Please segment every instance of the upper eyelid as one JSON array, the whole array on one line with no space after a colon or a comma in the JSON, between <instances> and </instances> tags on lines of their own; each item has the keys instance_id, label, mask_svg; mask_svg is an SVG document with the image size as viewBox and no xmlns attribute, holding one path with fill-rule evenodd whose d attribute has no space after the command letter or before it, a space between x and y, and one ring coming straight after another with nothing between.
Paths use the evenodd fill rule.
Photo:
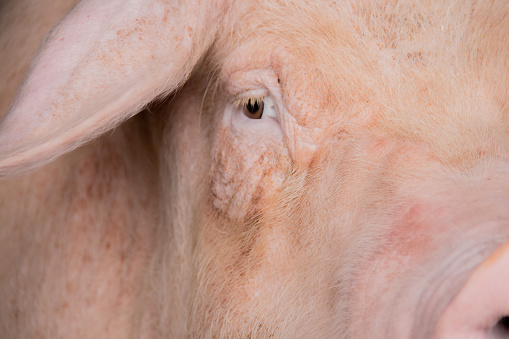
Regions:
<instances>
[{"instance_id":1,"label":"upper eyelid","mask_svg":"<svg viewBox=\"0 0 509 339\"><path fill-rule=\"evenodd\" d=\"M246 106L249 102L250 101L254 101L259 103L259 101L263 102L266 97L267 96L261 96L253 97L249 96L251 97L244 97L236 98L233 102L233 106L237 108L239 108L243 106Z\"/></svg>"},{"instance_id":2,"label":"upper eyelid","mask_svg":"<svg viewBox=\"0 0 509 339\"><path fill-rule=\"evenodd\" d=\"M226 91L234 97L238 97L246 95L246 93L261 91L269 92L269 88L279 87L278 78L271 69L250 69L246 70L239 70L222 76L222 82L225 86Z\"/></svg>"},{"instance_id":3,"label":"upper eyelid","mask_svg":"<svg viewBox=\"0 0 509 339\"><path fill-rule=\"evenodd\" d=\"M254 90L249 90L242 93L236 96L235 97L232 101L233 106L238 107L236 108L243 106L241 105L247 104L248 100L262 100L269 95L269 94L268 90L264 89L258 89Z\"/></svg>"}]
</instances>

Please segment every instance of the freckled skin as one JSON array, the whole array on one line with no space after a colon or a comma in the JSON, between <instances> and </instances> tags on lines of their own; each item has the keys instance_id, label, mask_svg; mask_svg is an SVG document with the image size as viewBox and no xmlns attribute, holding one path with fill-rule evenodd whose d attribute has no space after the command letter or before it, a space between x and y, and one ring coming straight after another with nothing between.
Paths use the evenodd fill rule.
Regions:
<instances>
[{"instance_id":1,"label":"freckled skin","mask_svg":"<svg viewBox=\"0 0 509 339\"><path fill-rule=\"evenodd\" d=\"M429 338L439 331L443 313L459 319L453 300L464 300L461 290L477 267L494 267L504 255L487 257L509 239L509 150L507 97L509 90L509 6L503 0L486 3L397 1L298 1L172 2L166 1L96 2L83 1L54 34L53 44L45 46L8 118L0 131L0 174L13 173L21 176L3 179L0 190L0 296L8 302L0 304L0 338L142 337L147 338ZM277 113L273 120L250 120L236 104L252 91L272 99ZM116 130L24 176L19 173L60 155L116 126ZM133 119L117 126L155 97L163 97ZM89 24L93 40L77 33ZM109 9L89 18L99 5ZM72 39L84 40L73 50ZM69 132L68 122L79 130Z\"/></svg>"},{"instance_id":2,"label":"freckled skin","mask_svg":"<svg viewBox=\"0 0 509 339\"><path fill-rule=\"evenodd\" d=\"M27 177L23 177L1 185L0 204L9 214L3 213L0 219L3 227L0 239L2 259L1 277L0 281L2 298L9 301L0 308L0 330L4 338L25 337L100 337L106 335L118 337L132 335L130 325L138 316L132 305L137 305L140 287L144 284L141 273L148 262L148 251L153 245L154 208L150 195L152 183L139 177L143 157L138 157L139 164L131 163L137 156L118 153L118 146L127 146L131 143L120 131L108 141L98 142ZM137 139L135 129L130 132L130 140ZM24 201L26 206L20 206L19 201ZM27 320L33 326L26 326Z\"/></svg>"},{"instance_id":3,"label":"freckled skin","mask_svg":"<svg viewBox=\"0 0 509 339\"><path fill-rule=\"evenodd\" d=\"M213 164L211 168L210 178L212 189L214 206L220 211L226 213L229 218L240 220L251 218L260 211L260 207L267 203L267 199L276 192L284 180L288 172L288 166L285 156L287 156L282 143L275 145L265 145L263 137L253 143L245 135L232 133L231 129L224 127L218 132L215 142ZM253 150L256 150L256 155L253 155Z\"/></svg>"},{"instance_id":4,"label":"freckled skin","mask_svg":"<svg viewBox=\"0 0 509 339\"><path fill-rule=\"evenodd\" d=\"M214 282L199 290L210 296L209 302L197 308L211 316L195 320L194 324L205 323L208 330L223 333L251 333L262 337L268 334L309 337L333 333L340 337L395 337L405 338L421 332L425 338L436 321L427 305L438 297L438 315L469 274L444 265L443 257L456 256L467 272L482 260L482 256L471 258L462 251L477 253L477 244L467 240L475 239L492 250L509 235L502 223L488 231L482 222L495 218L507 219L504 209L505 194L492 198L484 197L494 204L494 211L479 202L471 203L455 197L478 196L482 202L482 192L494 189L477 172L500 173L499 184L506 185L504 165L507 140L502 131L492 124L501 109L496 107L477 118L457 102L463 93L485 93L475 82L463 83L457 98L449 97L446 104L442 90L456 86L456 80L438 79L432 65L428 69L421 58L434 61L435 55L412 54L399 61L400 73L377 62L388 50L361 55L362 43L346 36L345 40L357 54L345 61L331 52L329 60L337 69L348 68L344 74L327 74L331 92L314 90L325 74L310 71L308 66L314 64L302 50L293 49L290 57L276 49L265 57L258 49L265 41L249 43L235 51L235 55L255 56L233 66L224 67L229 71L272 68L280 80L285 99L281 127L287 139L292 165L302 172L284 182L279 193L261 206L262 216L259 223L240 227L246 234L234 243L228 235L228 222L211 219L206 223L223 225L219 230L204 231L207 239L216 239L200 246L203 257L215 257L215 263L227 271L211 267L208 275ZM280 254L299 268L291 279L280 270L275 276L286 288L268 279L259 290L257 277L269 275L275 265L284 266L272 252L256 251L278 241L282 243ZM311 309L317 314L299 322L300 326L277 326L282 320L271 321L273 333L264 328L250 332L247 328L267 321L262 312L280 312L286 314L288 323L296 320L292 316ZM435 295L428 300L419 298L431 278L441 283ZM293 204L303 208L290 209L284 195L286 184L292 188ZM229 167L224 171L233 177L248 173L240 166ZM479 206L475 210L479 218L463 219L470 204ZM239 311L238 317L227 315L221 310L225 303ZM492 130L494 139L478 133L479 123ZM357 69L370 70L370 79L358 80ZM418 80L414 86L398 83L398 77ZM502 163L485 164L484 151L492 159L500 157ZM212 176L211 186L223 187L222 177ZM249 185L244 185L233 192L249 195ZM300 285L298 301L287 295L287 291L297 290ZM220 148L230 148L224 137L216 141ZM454 113L463 109L464 121L458 123ZM465 179L455 178L453 172L464 171ZM225 317L230 325L221 327L220 317ZM284 32L277 39L279 45L284 45ZM234 150L232 159L245 159ZM276 299L272 286L278 286L279 295ZM467 129L471 133L457 133L457 128ZM230 278L229 284L221 284L225 276ZM421 281L406 287L406 281ZM376 319L369 326L364 319ZM474 98L470 107L479 107ZM231 264L226 258L239 258ZM216 292L222 297L214 303ZM335 258L331 266L326 258ZM353 33L345 29L342 36ZM480 236L482 226L487 233ZM296 185L302 179L304 187ZM486 150L477 153L476 147ZM291 254L284 251L291 247Z\"/></svg>"},{"instance_id":5,"label":"freckled skin","mask_svg":"<svg viewBox=\"0 0 509 339\"><path fill-rule=\"evenodd\" d=\"M51 2L36 2L31 0L21 1L8 0L4 1L0 4L0 31L5 32L9 32L9 34L2 34L0 38L0 49L5 52L0 53L0 73L4 79L0 84L0 119L4 116L12 102L14 96L17 89L20 85L31 58L35 52L42 39L71 6L75 4L75 0ZM41 21L41 9L46 10L45 15L45 19ZM23 27L31 27L31 30L24 30Z\"/></svg>"}]
</instances>

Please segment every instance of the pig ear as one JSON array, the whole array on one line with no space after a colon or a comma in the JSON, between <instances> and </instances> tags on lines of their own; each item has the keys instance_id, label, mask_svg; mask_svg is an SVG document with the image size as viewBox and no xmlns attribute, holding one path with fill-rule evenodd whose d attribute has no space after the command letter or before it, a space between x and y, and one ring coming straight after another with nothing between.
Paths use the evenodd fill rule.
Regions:
<instances>
[{"instance_id":1,"label":"pig ear","mask_svg":"<svg viewBox=\"0 0 509 339\"><path fill-rule=\"evenodd\" d=\"M225 0L156 1L152 0L82 0L52 31L32 65L27 77L15 101L0 126L0 176L33 168L77 147L83 143L110 129L138 112L154 98L175 90L184 83L195 65L211 44L218 26L218 21L226 8Z\"/></svg>"}]
</instances>

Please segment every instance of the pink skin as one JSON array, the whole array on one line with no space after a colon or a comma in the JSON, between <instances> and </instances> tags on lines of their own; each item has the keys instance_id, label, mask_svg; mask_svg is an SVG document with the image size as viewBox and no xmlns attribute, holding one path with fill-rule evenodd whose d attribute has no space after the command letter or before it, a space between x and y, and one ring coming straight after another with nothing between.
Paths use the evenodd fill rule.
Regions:
<instances>
[{"instance_id":1,"label":"pink skin","mask_svg":"<svg viewBox=\"0 0 509 339\"><path fill-rule=\"evenodd\" d=\"M509 298L506 290L509 279L509 241L498 249L475 270L460 292L448 306L439 320L433 338L462 338L469 337L473 339L496 338L502 338L507 337L509 330L508 316L509 312Z\"/></svg>"},{"instance_id":2,"label":"pink skin","mask_svg":"<svg viewBox=\"0 0 509 339\"><path fill-rule=\"evenodd\" d=\"M124 121L153 99L178 87L185 81L201 55L211 42L216 28L214 20L224 10L226 1L148 1L109 1L85 0L79 2L50 34L15 102L0 125L0 166L11 171L21 171L46 162L55 157L55 152L63 153L75 148L84 142Z\"/></svg>"},{"instance_id":3,"label":"pink skin","mask_svg":"<svg viewBox=\"0 0 509 339\"><path fill-rule=\"evenodd\" d=\"M0 187L0 294L10 300L0 306L0 337L107 337L344 338L503 338L509 309L509 208L509 150L507 96L509 92L508 6L506 2L477 4L407 1L271 2L229 1L109 1L83 0L62 20L42 49L0 129L0 175L8 176L34 169L117 126L115 132L28 175L6 179ZM245 113L248 98L265 102L268 114L258 121ZM174 96L120 126L149 102L172 91Z\"/></svg>"},{"instance_id":4,"label":"pink skin","mask_svg":"<svg viewBox=\"0 0 509 339\"><path fill-rule=\"evenodd\" d=\"M370 319L374 321L359 321L357 336L361 337L374 332L382 333L391 338L429 338L433 336L438 338L505 338L507 334L491 337L490 333L496 330L497 322L507 315L508 309L505 295L507 260L500 254L508 246L496 250L509 234L506 225L509 219L509 214L506 209L508 199L486 194L477 188L464 192L464 197L473 197L440 204L428 203L414 205L398 223L384 250L385 254L375 257L360 279L359 300L371 300L371 304L355 303L362 306L358 313L364 315L363 320ZM489 221L478 215L489 212L496 217ZM387 314L392 321L387 322L386 318L379 319L375 314ZM497 265L490 265L490 272L482 268L495 260ZM482 189L494 190L487 182ZM484 204L474 203L480 199L490 203ZM376 281L370 280L368 276L377 276ZM489 259L485 257L495 250ZM493 258L498 252L498 260ZM485 263L475 268L486 259Z\"/></svg>"}]
</instances>

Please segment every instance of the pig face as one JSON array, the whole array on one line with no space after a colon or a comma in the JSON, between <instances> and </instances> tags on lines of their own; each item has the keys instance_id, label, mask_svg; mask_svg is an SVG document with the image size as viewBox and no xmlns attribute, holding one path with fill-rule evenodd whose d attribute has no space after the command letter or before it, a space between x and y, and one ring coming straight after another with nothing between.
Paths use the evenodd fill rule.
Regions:
<instances>
[{"instance_id":1,"label":"pig face","mask_svg":"<svg viewBox=\"0 0 509 339\"><path fill-rule=\"evenodd\" d=\"M342 1L310 3L295 1L286 3L213 3L210 8L196 2L180 9L194 25L173 25L171 39L151 25L151 20L164 21L166 5L149 2L157 10L140 19L127 13L117 25L137 28L117 35L113 43L105 40L84 59L92 68L80 68L71 63L72 74L48 90L40 82L47 70L45 59L73 27L73 17L89 13L85 4L75 10L53 35L53 41L41 54L19 98L4 122L4 172L40 165L137 112L144 103L187 82L167 103L153 105L158 116L148 119L158 157L158 188L152 199L159 205L155 239L148 253L149 270L140 272L146 282L140 293L139 313L147 316L145 335L178 337L273 338L400 338L503 337L508 335L509 295L504 289L508 281L509 251L505 244L509 237L508 101L509 97L509 7L505 2L491 3ZM106 94L88 88L97 83L84 72L101 70L106 64L117 73L99 81ZM136 53L137 40L150 45L153 36L170 44L149 54ZM26 110L34 105L29 94L57 113L35 117ZM91 115L87 119L67 114L70 108ZM84 103L73 95L85 87ZM108 101L124 89L128 95ZM114 51L124 56L119 59L109 59ZM147 70L154 78L145 79Z\"/></svg>"},{"instance_id":2,"label":"pig face","mask_svg":"<svg viewBox=\"0 0 509 339\"><path fill-rule=\"evenodd\" d=\"M509 65L487 47L479 47L480 54L472 55L488 15L497 5L474 14L460 5L450 10L456 14L445 26L441 14L433 14L427 6L395 4L383 8L376 4L319 5L294 7L270 7L270 12L254 8L241 13L232 40L217 42L214 56L223 62L209 94L204 96L201 114L209 145L199 159L208 159L210 165L203 168L201 215L197 220L197 279L191 321L193 333L214 333L226 336L323 337L424 337L496 331L509 310L506 301L491 300L493 312L474 312L479 319L447 329L436 324L453 321L442 317L447 308L453 318L469 311L448 309L475 267L509 237L506 162L507 138L505 118L508 83L495 75ZM180 140L196 135L181 127L168 135ZM499 283L483 284L471 295L482 294ZM508 50L488 39L484 43ZM188 115L200 110L181 108ZM255 25L259 30L256 36L249 35ZM435 4L438 13L444 4Z\"/></svg>"}]
</instances>

